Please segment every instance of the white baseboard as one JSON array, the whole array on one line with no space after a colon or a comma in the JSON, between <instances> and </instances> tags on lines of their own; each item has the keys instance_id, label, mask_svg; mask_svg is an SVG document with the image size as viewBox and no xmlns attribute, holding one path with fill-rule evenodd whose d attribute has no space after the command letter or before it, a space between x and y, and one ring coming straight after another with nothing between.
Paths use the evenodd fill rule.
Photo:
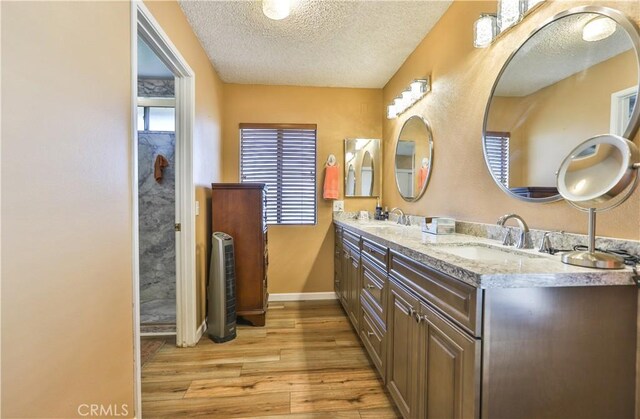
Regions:
<instances>
[{"instance_id":1,"label":"white baseboard","mask_svg":"<svg viewBox=\"0 0 640 419\"><path fill-rule=\"evenodd\" d=\"M334 300L338 298L335 292L312 292L310 293L289 293L269 294L269 301L296 301L319 300Z\"/></svg>"},{"instance_id":2,"label":"white baseboard","mask_svg":"<svg viewBox=\"0 0 640 419\"><path fill-rule=\"evenodd\" d=\"M206 317L205 319L196 331L195 339L196 343L198 342L203 335L207 328L207 322Z\"/></svg>"}]
</instances>

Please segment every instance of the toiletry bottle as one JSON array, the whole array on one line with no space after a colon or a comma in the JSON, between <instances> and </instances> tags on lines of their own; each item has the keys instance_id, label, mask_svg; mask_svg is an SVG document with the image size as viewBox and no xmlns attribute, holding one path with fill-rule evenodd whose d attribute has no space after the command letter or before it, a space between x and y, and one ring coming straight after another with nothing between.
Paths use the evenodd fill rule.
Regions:
<instances>
[{"instance_id":1,"label":"toiletry bottle","mask_svg":"<svg viewBox=\"0 0 640 419\"><path fill-rule=\"evenodd\" d=\"M384 210L383 217L384 220L388 220L389 218L389 214L388 207L385 206Z\"/></svg>"},{"instance_id":2,"label":"toiletry bottle","mask_svg":"<svg viewBox=\"0 0 640 419\"><path fill-rule=\"evenodd\" d=\"M374 220L382 220L383 218L382 208L380 203L380 199L378 196L375 211Z\"/></svg>"}]
</instances>

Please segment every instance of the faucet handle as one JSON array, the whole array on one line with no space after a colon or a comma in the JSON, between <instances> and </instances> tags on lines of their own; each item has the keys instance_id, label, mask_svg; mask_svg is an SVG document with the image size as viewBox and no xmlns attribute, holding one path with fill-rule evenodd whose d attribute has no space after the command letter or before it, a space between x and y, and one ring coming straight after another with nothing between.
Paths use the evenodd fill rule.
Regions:
<instances>
[{"instance_id":1,"label":"faucet handle","mask_svg":"<svg viewBox=\"0 0 640 419\"><path fill-rule=\"evenodd\" d=\"M564 234L564 231L549 231L545 232L540 243L540 245L538 251L542 253L547 253L552 255L554 250L552 246L550 236L555 233Z\"/></svg>"},{"instance_id":2,"label":"faucet handle","mask_svg":"<svg viewBox=\"0 0 640 419\"><path fill-rule=\"evenodd\" d=\"M511 234L511 229L507 227L505 235L503 239L503 243L501 243L505 246L514 246L515 244L514 240Z\"/></svg>"}]
</instances>

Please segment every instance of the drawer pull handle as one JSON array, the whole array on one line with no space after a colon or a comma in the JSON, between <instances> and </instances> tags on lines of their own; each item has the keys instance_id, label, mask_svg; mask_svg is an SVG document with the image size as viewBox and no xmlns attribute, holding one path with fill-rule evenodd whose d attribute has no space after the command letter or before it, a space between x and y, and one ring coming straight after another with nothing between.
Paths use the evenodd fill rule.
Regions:
<instances>
[{"instance_id":1,"label":"drawer pull handle","mask_svg":"<svg viewBox=\"0 0 640 419\"><path fill-rule=\"evenodd\" d=\"M427 321L427 315L424 315L422 316L416 313L415 319L416 317L416 321L419 325L422 321Z\"/></svg>"},{"instance_id":2,"label":"drawer pull handle","mask_svg":"<svg viewBox=\"0 0 640 419\"><path fill-rule=\"evenodd\" d=\"M413 318L416 313L415 309L412 307L411 306L408 310L408 315Z\"/></svg>"},{"instance_id":3,"label":"drawer pull handle","mask_svg":"<svg viewBox=\"0 0 640 419\"><path fill-rule=\"evenodd\" d=\"M374 335L374 332L368 331L366 333L367 337L370 337Z\"/></svg>"},{"instance_id":4,"label":"drawer pull handle","mask_svg":"<svg viewBox=\"0 0 640 419\"><path fill-rule=\"evenodd\" d=\"M366 284L366 288L370 290L373 289L377 288L374 285L370 284Z\"/></svg>"}]
</instances>

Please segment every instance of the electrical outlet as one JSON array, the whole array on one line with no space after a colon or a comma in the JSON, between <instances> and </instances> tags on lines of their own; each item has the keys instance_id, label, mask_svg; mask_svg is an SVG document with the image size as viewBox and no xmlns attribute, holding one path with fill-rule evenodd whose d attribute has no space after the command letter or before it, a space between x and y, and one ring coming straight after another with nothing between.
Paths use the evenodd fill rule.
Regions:
<instances>
[{"instance_id":1,"label":"electrical outlet","mask_svg":"<svg viewBox=\"0 0 640 419\"><path fill-rule=\"evenodd\" d=\"M333 201L333 211L336 212L340 212L344 211L344 201L342 200L337 200Z\"/></svg>"}]
</instances>

